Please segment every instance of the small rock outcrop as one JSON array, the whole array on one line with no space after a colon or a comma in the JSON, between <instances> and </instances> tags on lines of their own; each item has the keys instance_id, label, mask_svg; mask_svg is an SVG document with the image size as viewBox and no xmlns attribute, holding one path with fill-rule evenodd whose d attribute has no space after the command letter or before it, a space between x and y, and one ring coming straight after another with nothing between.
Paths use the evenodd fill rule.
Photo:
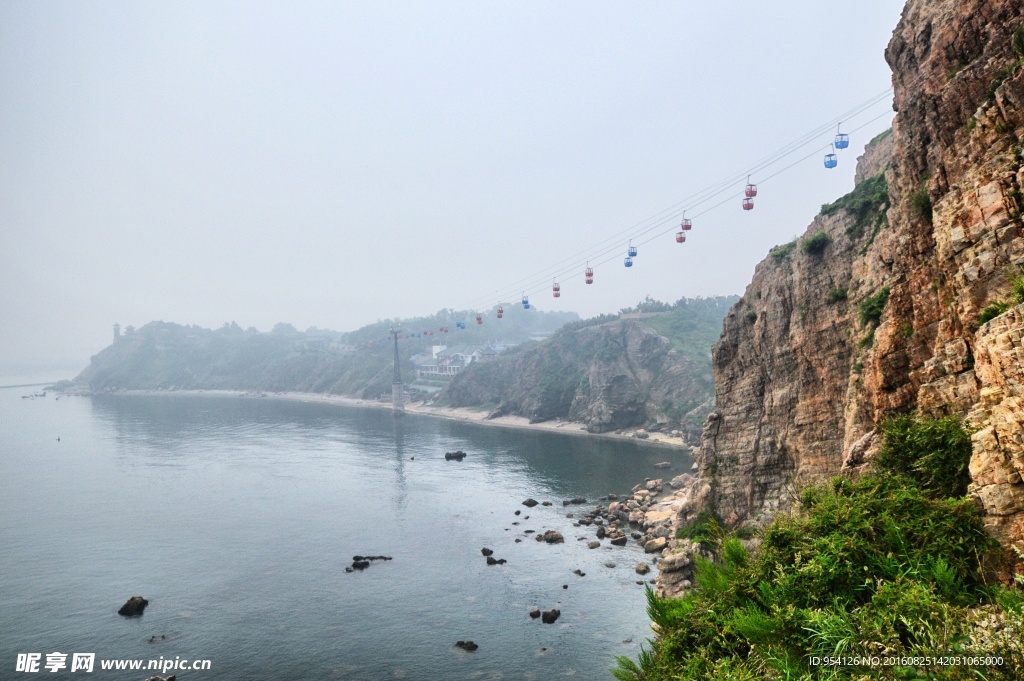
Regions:
<instances>
[{"instance_id":1,"label":"small rock outcrop","mask_svg":"<svg viewBox=\"0 0 1024 681\"><path fill-rule=\"evenodd\" d=\"M133 617L142 615L144 610L149 603L148 600L140 596L132 596L118 611L119 615L127 617Z\"/></svg>"},{"instance_id":2,"label":"small rock outcrop","mask_svg":"<svg viewBox=\"0 0 1024 681\"><path fill-rule=\"evenodd\" d=\"M559 609L552 609L541 612L541 616L542 622L545 624L552 624L559 618L561 613Z\"/></svg>"},{"instance_id":3,"label":"small rock outcrop","mask_svg":"<svg viewBox=\"0 0 1024 681\"><path fill-rule=\"evenodd\" d=\"M445 460L448 461L452 460L457 461L462 461L466 457L466 453L460 450L458 451L445 453Z\"/></svg>"},{"instance_id":4,"label":"small rock outcrop","mask_svg":"<svg viewBox=\"0 0 1024 681\"><path fill-rule=\"evenodd\" d=\"M471 640L466 641L457 641L454 646L460 648L469 652L475 651L480 647L476 643Z\"/></svg>"},{"instance_id":5,"label":"small rock outcrop","mask_svg":"<svg viewBox=\"0 0 1024 681\"><path fill-rule=\"evenodd\" d=\"M541 534L537 535L536 540L545 542L549 544L562 543L564 542L564 538L562 534L554 530L549 530Z\"/></svg>"}]
</instances>

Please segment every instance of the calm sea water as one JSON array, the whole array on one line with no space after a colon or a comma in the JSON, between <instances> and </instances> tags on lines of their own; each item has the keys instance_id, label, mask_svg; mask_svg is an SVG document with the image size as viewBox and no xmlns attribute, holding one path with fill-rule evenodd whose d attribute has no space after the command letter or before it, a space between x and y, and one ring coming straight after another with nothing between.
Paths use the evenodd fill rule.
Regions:
<instances>
[{"instance_id":1,"label":"calm sea water","mask_svg":"<svg viewBox=\"0 0 1024 681\"><path fill-rule=\"evenodd\" d=\"M25 388L0 390L0 678L33 678L15 671L17 653L92 652L101 659L210 659L210 671L178 671L178 680L253 679L608 679L616 655L635 656L650 634L643 593L633 566L645 558L638 546L585 548L594 533L567 518L561 499L628 491L634 483L667 473L652 467L657 461L673 460L673 475L690 467L681 451L619 441L489 427L417 416L394 420L387 411L255 399L187 396L21 398ZM43 673L48 678L146 679L148 672L100 671ZM151 600L142 618L122 619L115 611L135 593ZM355 553L393 556L361 573L345 573ZM567 540L561 546L537 543L525 530L560 530ZM528 618L532 606L562 610L554 626ZM507 565L486 567L480 548L490 546ZM528 509L519 502L529 496L555 505ZM481 646L471 654L452 646L464 638ZM444 451L466 450L462 463L444 461Z\"/></svg>"}]
</instances>

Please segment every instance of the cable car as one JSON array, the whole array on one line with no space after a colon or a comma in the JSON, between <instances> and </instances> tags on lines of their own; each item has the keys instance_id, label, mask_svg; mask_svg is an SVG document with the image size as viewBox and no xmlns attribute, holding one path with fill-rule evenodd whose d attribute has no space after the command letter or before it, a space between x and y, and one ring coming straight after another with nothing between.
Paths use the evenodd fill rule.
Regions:
<instances>
[{"instance_id":1,"label":"cable car","mask_svg":"<svg viewBox=\"0 0 1024 681\"><path fill-rule=\"evenodd\" d=\"M628 257L632 258L637 256L637 248L631 244L631 240L628 246L627 253Z\"/></svg>"},{"instance_id":2,"label":"cable car","mask_svg":"<svg viewBox=\"0 0 1024 681\"><path fill-rule=\"evenodd\" d=\"M524 293L522 297L522 305L524 309L528 309L530 308L530 304L528 298L525 293Z\"/></svg>"},{"instance_id":3,"label":"cable car","mask_svg":"<svg viewBox=\"0 0 1024 681\"><path fill-rule=\"evenodd\" d=\"M632 257L628 256L624 259L624 266L627 267L632 267L633 265Z\"/></svg>"},{"instance_id":4,"label":"cable car","mask_svg":"<svg viewBox=\"0 0 1024 681\"><path fill-rule=\"evenodd\" d=\"M585 271L585 284L593 284L593 268L589 268L589 263Z\"/></svg>"},{"instance_id":5,"label":"cable car","mask_svg":"<svg viewBox=\"0 0 1024 681\"><path fill-rule=\"evenodd\" d=\"M497 314L496 315L498 319L504 318L503 317L503 315L504 311L502 306L499 306L497 310Z\"/></svg>"},{"instance_id":6,"label":"cable car","mask_svg":"<svg viewBox=\"0 0 1024 681\"><path fill-rule=\"evenodd\" d=\"M754 203L752 198L743 198L742 209L748 211L754 209Z\"/></svg>"},{"instance_id":7,"label":"cable car","mask_svg":"<svg viewBox=\"0 0 1024 681\"><path fill-rule=\"evenodd\" d=\"M686 240L686 235L681 231L680 231L676 233L676 242L679 243L684 243Z\"/></svg>"},{"instance_id":8,"label":"cable car","mask_svg":"<svg viewBox=\"0 0 1024 681\"><path fill-rule=\"evenodd\" d=\"M560 285L557 281L553 281L552 292L553 290L553 297L558 298L556 297L560 297Z\"/></svg>"},{"instance_id":9,"label":"cable car","mask_svg":"<svg viewBox=\"0 0 1024 681\"><path fill-rule=\"evenodd\" d=\"M680 229L682 231L688 231L692 229L692 220L685 217L685 211L684 216L681 222Z\"/></svg>"},{"instance_id":10,"label":"cable car","mask_svg":"<svg viewBox=\"0 0 1024 681\"><path fill-rule=\"evenodd\" d=\"M456 323L456 327L459 329L465 329L466 327L465 323L460 321Z\"/></svg>"},{"instance_id":11,"label":"cable car","mask_svg":"<svg viewBox=\"0 0 1024 681\"><path fill-rule=\"evenodd\" d=\"M831 169L837 167L837 157L834 151L835 148L833 144L833 152L825 155L824 162L824 167L827 169Z\"/></svg>"},{"instance_id":12,"label":"cable car","mask_svg":"<svg viewBox=\"0 0 1024 681\"><path fill-rule=\"evenodd\" d=\"M750 175L748 178L745 190L745 197L749 199L757 196L757 188L756 184L750 183Z\"/></svg>"},{"instance_id":13,"label":"cable car","mask_svg":"<svg viewBox=\"0 0 1024 681\"><path fill-rule=\"evenodd\" d=\"M837 134L835 138L834 145L835 149L843 149L848 148L849 144L849 135L844 133L840 133L841 123L837 127Z\"/></svg>"},{"instance_id":14,"label":"cable car","mask_svg":"<svg viewBox=\"0 0 1024 681\"><path fill-rule=\"evenodd\" d=\"M478 314L477 316L476 314L476 322L478 325L482 325L483 323L482 315Z\"/></svg>"}]
</instances>

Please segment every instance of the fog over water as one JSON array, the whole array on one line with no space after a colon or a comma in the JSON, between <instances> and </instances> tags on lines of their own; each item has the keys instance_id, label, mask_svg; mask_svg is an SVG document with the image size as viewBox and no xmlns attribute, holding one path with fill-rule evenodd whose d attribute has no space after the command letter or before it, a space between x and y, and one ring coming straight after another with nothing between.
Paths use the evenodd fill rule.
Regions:
<instances>
[{"instance_id":1,"label":"fog over water","mask_svg":"<svg viewBox=\"0 0 1024 681\"><path fill-rule=\"evenodd\" d=\"M509 3L0 2L0 374L28 373L51 366L70 376L110 341L112 323L141 325L155 319L215 327L230 321L268 331L277 321L347 331L382 318L428 314L443 308L490 307L530 277L732 175L890 86L890 74L882 55L903 4L900 0L624 4L611 2ZM892 120L884 101L850 125L859 126L837 169L825 172L818 153L763 185L755 210L744 214L737 199L699 218L686 245L676 245L669 233L642 247L636 266L626 271L618 256L597 268L595 286L585 288L579 276L564 280L561 299L536 294L538 308L574 310L585 316L618 310L650 294L656 298L739 293L768 249L801 233L820 205L850 191L856 154Z\"/></svg>"}]
</instances>

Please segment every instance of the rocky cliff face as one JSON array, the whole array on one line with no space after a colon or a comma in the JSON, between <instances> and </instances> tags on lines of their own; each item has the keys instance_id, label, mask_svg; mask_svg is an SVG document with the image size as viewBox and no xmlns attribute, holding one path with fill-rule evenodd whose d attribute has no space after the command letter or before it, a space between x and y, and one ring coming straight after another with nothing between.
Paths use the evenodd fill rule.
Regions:
<instances>
[{"instance_id":1,"label":"rocky cliff face","mask_svg":"<svg viewBox=\"0 0 1024 681\"><path fill-rule=\"evenodd\" d=\"M775 249L759 266L741 301L729 313L713 356L718 410L707 421L698 458L700 484L690 489L682 514L709 505L731 523L760 523L794 502L794 489L864 463L874 450L876 424L888 414L912 409L964 415L975 428L971 491L985 508L991 529L1005 542L1024 548L1024 355L1024 307L1015 304L1010 282L1024 267L1023 207L1024 107L1024 2L1005 0L909 0L885 55L893 70L895 119L892 139L876 141L861 161L856 192L825 209L796 244ZM984 325L979 322L980 311L994 302L1009 310ZM884 181L885 201L871 198ZM892 155L883 179L877 173Z\"/></svg>"},{"instance_id":2,"label":"rocky cliff face","mask_svg":"<svg viewBox=\"0 0 1024 681\"><path fill-rule=\"evenodd\" d=\"M692 444L699 441L703 417L712 406L713 380L709 354L712 336L732 298L682 302L663 315L645 320L622 319L603 323L571 325L537 346L499 358L492 362L475 364L453 380L447 391L448 402L455 407L490 405L493 415L518 414L536 422L560 418L582 423L593 433L644 427L663 431L680 430ZM689 338L706 336L703 347L681 344L680 338L670 339L657 330L658 325L676 329L688 326L679 322L689 322Z\"/></svg>"},{"instance_id":3,"label":"rocky cliff face","mask_svg":"<svg viewBox=\"0 0 1024 681\"><path fill-rule=\"evenodd\" d=\"M701 413L709 408L713 385L710 362L699 362L680 355L667 340L640 322L624 320L560 333L548 342L513 357L474 367L455 379L447 391L452 406L494 405L492 415L518 414L537 422L562 418L585 424L589 432L598 433L634 427L688 430L693 443L699 436L699 426L688 415Z\"/></svg>"}]
</instances>

